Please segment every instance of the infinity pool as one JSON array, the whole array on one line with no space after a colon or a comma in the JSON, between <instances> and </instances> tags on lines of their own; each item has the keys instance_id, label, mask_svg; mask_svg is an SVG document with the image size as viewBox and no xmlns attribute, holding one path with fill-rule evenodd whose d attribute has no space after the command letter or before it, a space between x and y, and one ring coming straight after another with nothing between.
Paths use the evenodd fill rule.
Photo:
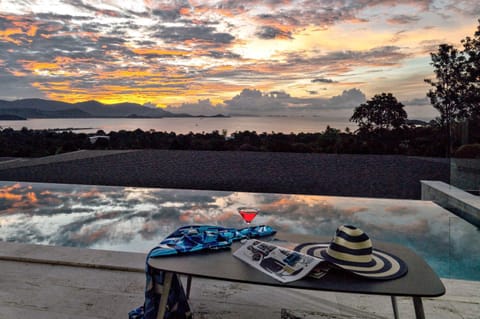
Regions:
<instances>
[{"instance_id":1,"label":"infinity pool","mask_svg":"<svg viewBox=\"0 0 480 319\"><path fill-rule=\"evenodd\" d=\"M267 224L280 231L328 236L332 235L340 224L352 224L362 229L370 236L375 247L375 240L395 242L409 247L424 258L441 277L474 280L480 280L480 233L477 228L433 203L428 201L360 198L321 196L188 190L172 189L136 188L15 182L0 182L0 241L43 244L61 246L71 246L123 251L146 252L179 226L190 224L214 224L231 227L245 227L244 222L235 210L240 206L250 206L258 208L260 213L252 224Z\"/></svg>"}]
</instances>

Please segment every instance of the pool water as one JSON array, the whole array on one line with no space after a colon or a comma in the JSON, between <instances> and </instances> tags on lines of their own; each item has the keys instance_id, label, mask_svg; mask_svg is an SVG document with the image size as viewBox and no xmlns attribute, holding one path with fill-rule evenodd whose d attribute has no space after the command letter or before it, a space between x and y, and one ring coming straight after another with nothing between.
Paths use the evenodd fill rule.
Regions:
<instances>
[{"instance_id":1,"label":"pool water","mask_svg":"<svg viewBox=\"0 0 480 319\"><path fill-rule=\"evenodd\" d=\"M0 241L82 247L123 251L146 252L178 227L190 224L210 224L241 228L246 225L236 210L241 206L258 208L260 212L251 225L267 224L280 231L315 235L332 236L339 225L346 224L354 225L364 230L376 245L374 240L389 241L407 246L423 257L441 277L471 280L480 280L480 259L479 230L467 222L429 201L276 194L168 189L118 187L60 184L0 182Z\"/></svg>"}]
</instances>

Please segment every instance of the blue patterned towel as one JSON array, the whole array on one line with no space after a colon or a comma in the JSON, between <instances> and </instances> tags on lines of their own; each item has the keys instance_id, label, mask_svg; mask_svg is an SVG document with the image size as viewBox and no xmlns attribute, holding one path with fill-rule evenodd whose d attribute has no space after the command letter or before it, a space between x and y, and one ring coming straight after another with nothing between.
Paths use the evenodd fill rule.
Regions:
<instances>
[{"instance_id":1,"label":"blue patterned towel","mask_svg":"<svg viewBox=\"0 0 480 319\"><path fill-rule=\"evenodd\" d=\"M150 253L150 257L155 257L171 255L175 254L192 252L209 249L220 249L230 247L233 241L249 238L263 237L273 235L277 232L272 227L265 225L247 227L239 229L208 225L192 225L190 226L184 226L179 228L174 232L168 236L153 249Z\"/></svg>"}]
</instances>

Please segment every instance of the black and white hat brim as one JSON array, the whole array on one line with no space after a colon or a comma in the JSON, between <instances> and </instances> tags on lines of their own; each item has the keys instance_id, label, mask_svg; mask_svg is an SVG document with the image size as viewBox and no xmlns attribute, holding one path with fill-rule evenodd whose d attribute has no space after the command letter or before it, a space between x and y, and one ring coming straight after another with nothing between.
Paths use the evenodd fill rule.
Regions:
<instances>
[{"instance_id":1,"label":"black and white hat brim","mask_svg":"<svg viewBox=\"0 0 480 319\"><path fill-rule=\"evenodd\" d=\"M370 262L362 264L336 259L327 254L330 243L305 243L297 246L294 250L328 261L336 266L351 272L359 276L382 280L399 278L407 273L407 265L399 258L382 250L373 249L372 254L372 259Z\"/></svg>"}]
</instances>

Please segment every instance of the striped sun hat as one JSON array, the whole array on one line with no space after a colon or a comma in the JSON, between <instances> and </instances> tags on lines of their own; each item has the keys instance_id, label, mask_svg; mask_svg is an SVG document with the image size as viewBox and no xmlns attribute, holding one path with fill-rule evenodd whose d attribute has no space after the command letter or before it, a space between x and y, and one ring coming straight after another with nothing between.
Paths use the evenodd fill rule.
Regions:
<instances>
[{"instance_id":1,"label":"striped sun hat","mask_svg":"<svg viewBox=\"0 0 480 319\"><path fill-rule=\"evenodd\" d=\"M375 249L373 249L371 241L367 234L360 229L349 225L342 225L337 230L335 235L330 243L305 243L295 247L297 251L323 259L341 268L351 272L357 275L374 279L384 280L397 278L407 273L407 265L399 258L387 252Z\"/></svg>"}]
</instances>

